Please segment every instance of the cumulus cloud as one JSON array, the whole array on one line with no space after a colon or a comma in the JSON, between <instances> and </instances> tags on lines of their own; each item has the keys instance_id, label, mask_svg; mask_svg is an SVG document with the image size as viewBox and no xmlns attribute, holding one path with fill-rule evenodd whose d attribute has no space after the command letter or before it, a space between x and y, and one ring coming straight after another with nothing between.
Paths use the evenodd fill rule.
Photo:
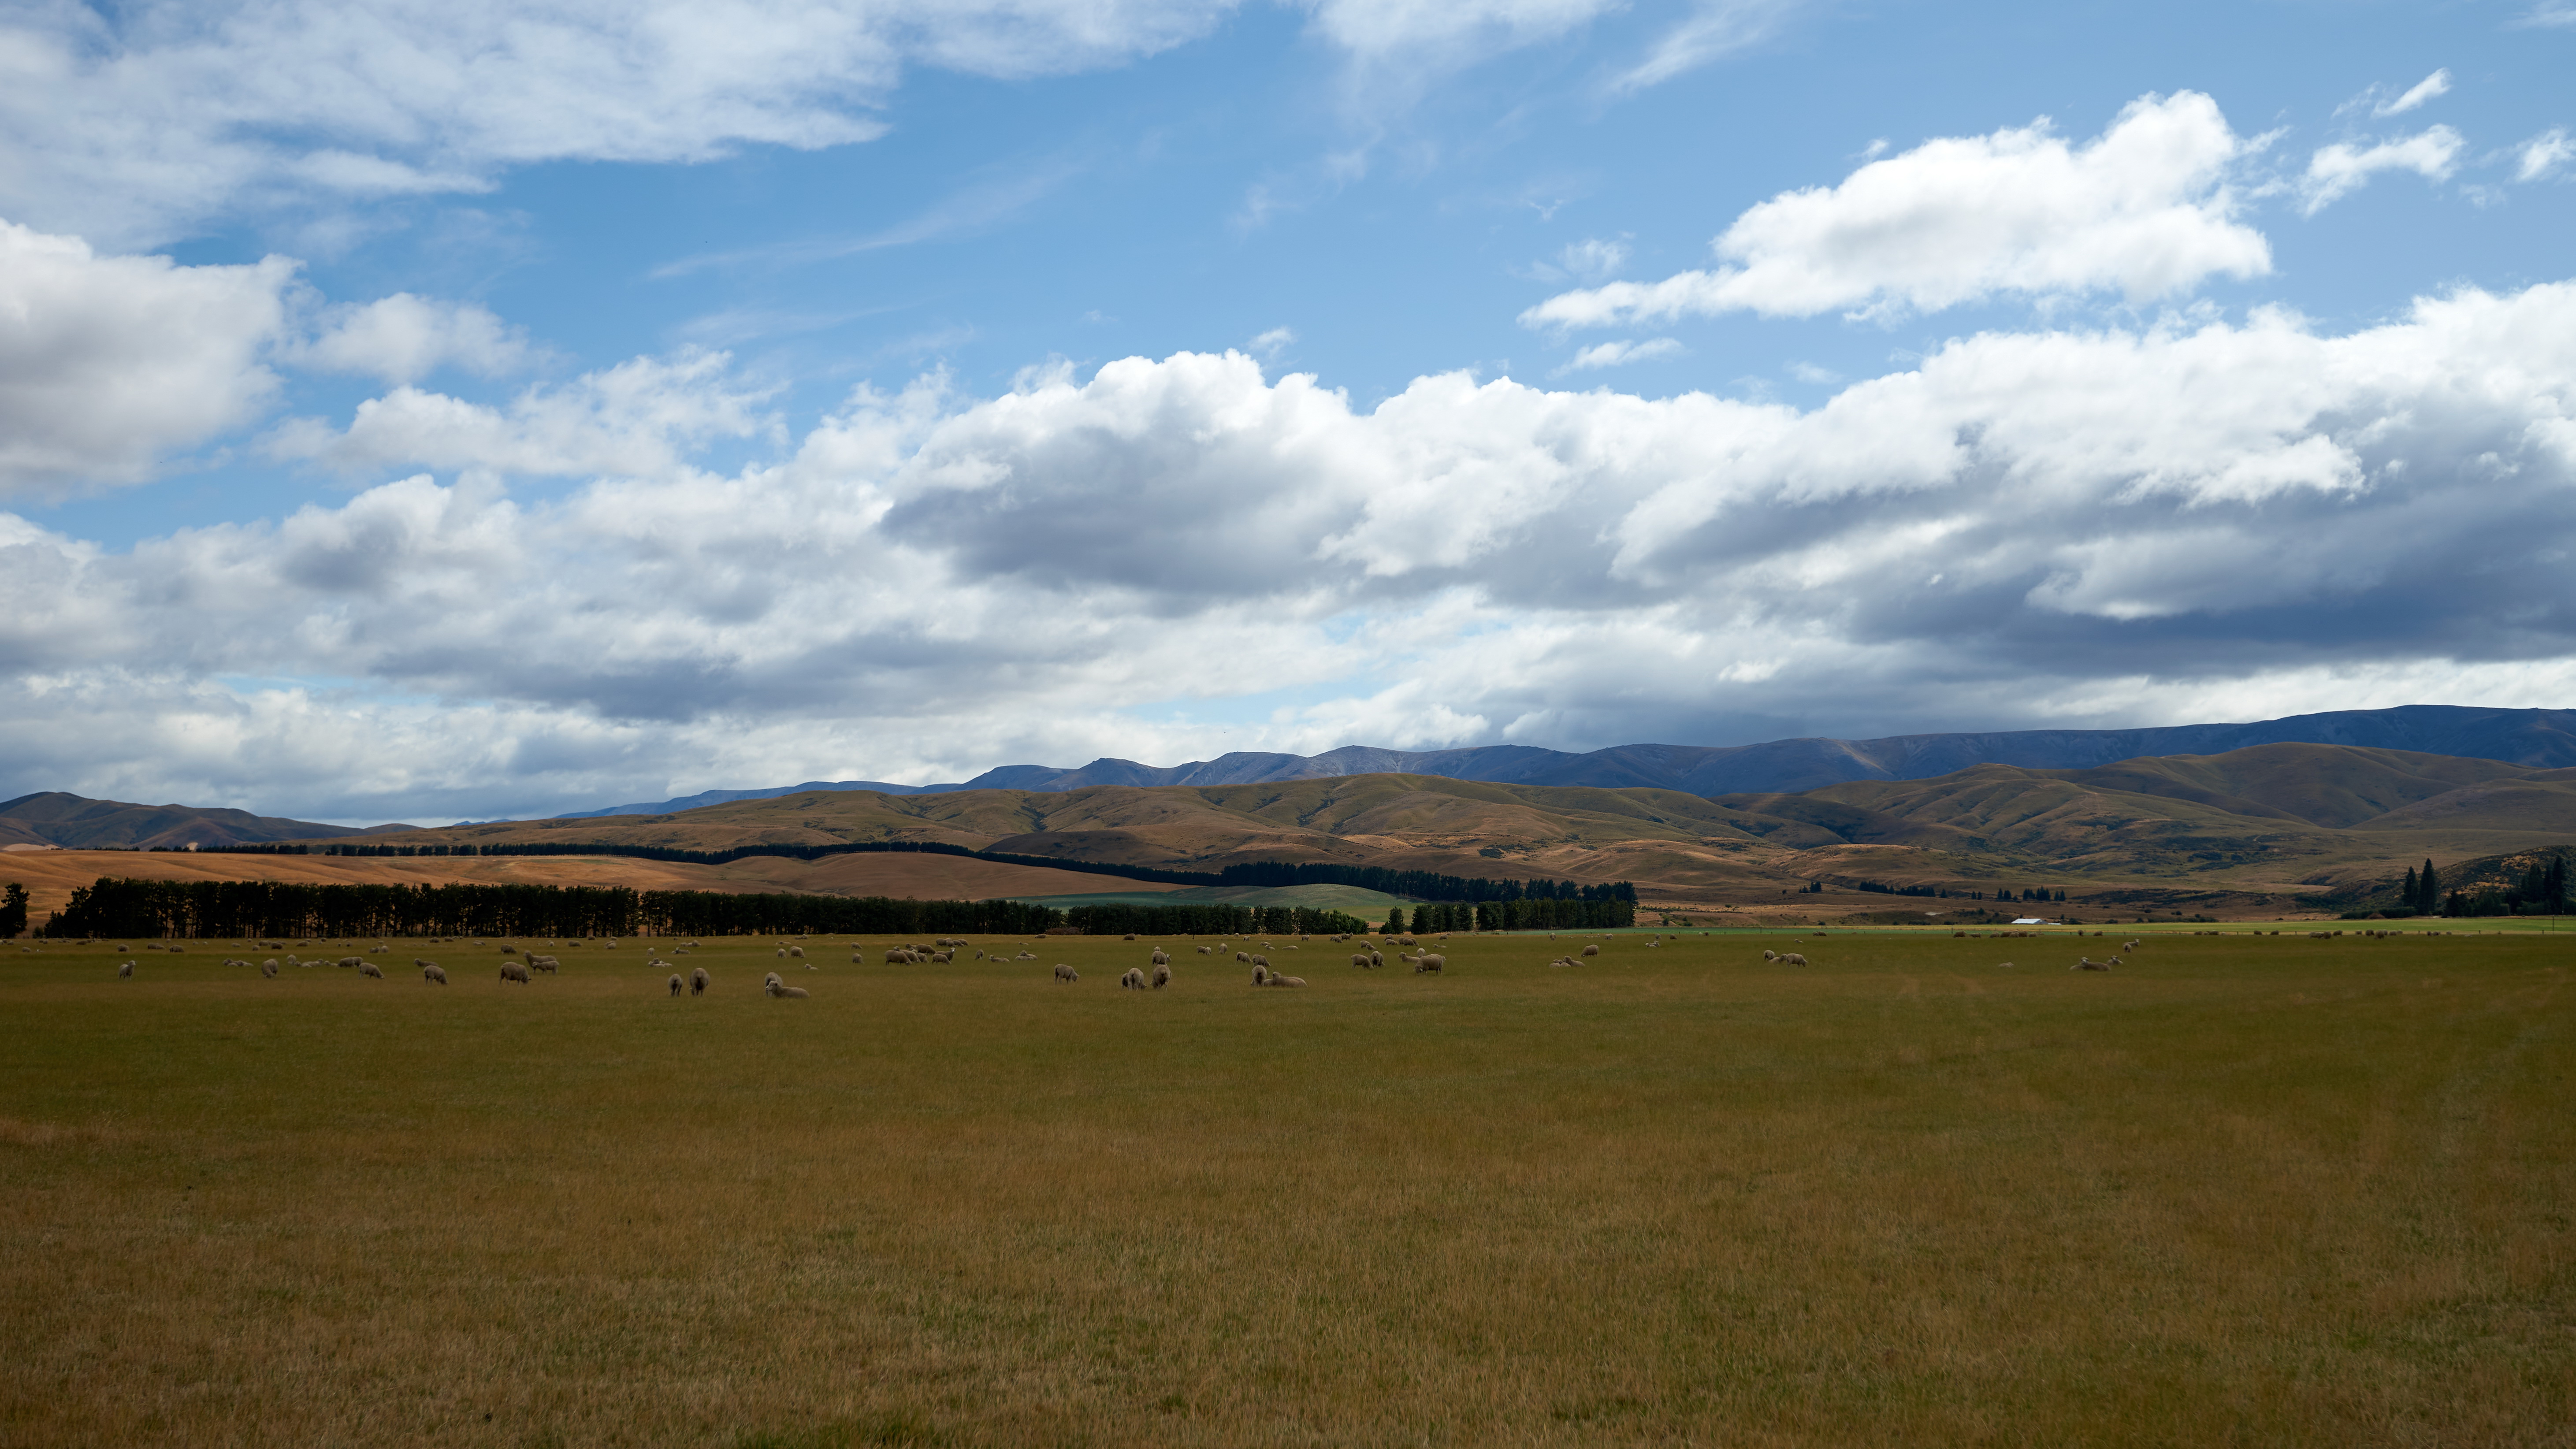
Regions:
<instances>
[{"instance_id":1,"label":"cumulus cloud","mask_svg":"<svg viewBox=\"0 0 2576 1449\"><path fill-rule=\"evenodd\" d=\"M1311 0L1315 29L1335 44L1368 61L1404 60L1417 63L1425 59L1459 63L1562 35L1619 6L1616 0Z\"/></svg>"},{"instance_id":2,"label":"cumulus cloud","mask_svg":"<svg viewBox=\"0 0 2576 1449\"><path fill-rule=\"evenodd\" d=\"M491 377L517 370L530 360L532 350L524 334L478 304L449 302L398 293L372 303L332 308L315 336L295 350L295 360L314 370L371 375L389 383L410 384L446 366Z\"/></svg>"},{"instance_id":3,"label":"cumulus cloud","mask_svg":"<svg viewBox=\"0 0 2576 1449\"><path fill-rule=\"evenodd\" d=\"M2341 197L2365 185L2374 175L2387 171L2410 171L2437 182L2451 176L2465 139L2449 126L2437 125L2415 136L2364 146L2351 143L2335 143L2315 151L2299 184L2305 214L2312 216Z\"/></svg>"},{"instance_id":4,"label":"cumulus cloud","mask_svg":"<svg viewBox=\"0 0 2576 1449\"><path fill-rule=\"evenodd\" d=\"M169 454L205 442L252 420L269 403L279 381L261 359L286 328L296 265L280 257L242 266L179 266L165 258L101 256L83 241L0 221L0 496L139 481L152 475Z\"/></svg>"},{"instance_id":5,"label":"cumulus cloud","mask_svg":"<svg viewBox=\"0 0 2576 1449\"><path fill-rule=\"evenodd\" d=\"M1869 316L1935 310L2003 294L2056 295L2116 290L2134 301L2185 293L2213 274L2251 277L2270 271L2269 247L2261 234L2234 219L2238 198L2226 183L2230 165L2251 151L2205 94L2141 97L2092 143L2072 147L2042 122L1981 137L1939 139L1863 166L1838 186L1786 193L1748 209L1712 245L1725 265L1648 283L1622 282L1563 293L1522 313L1524 325L1562 328L1629 324L1746 310L1767 316L1805 316L1846 308Z\"/></svg>"},{"instance_id":6,"label":"cumulus cloud","mask_svg":"<svg viewBox=\"0 0 2576 1449\"><path fill-rule=\"evenodd\" d=\"M867 4L766 0L649 0L638 7L551 0L502 7L401 0L146 0L109 9L60 3L18 8L0 22L0 151L0 211L112 245L155 245L240 206L480 190L505 166L553 160L700 162L747 143L813 148L871 139L885 128L877 113L909 64L1003 77L1082 70L1154 52L1206 33L1234 0L888 0Z\"/></svg>"},{"instance_id":7,"label":"cumulus cloud","mask_svg":"<svg viewBox=\"0 0 2576 1449\"><path fill-rule=\"evenodd\" d=\"M712 439L773 435L778 423L762 409L768 393L728 375L729 354L688 350L670 359L641 358L580 377L567 386L532 386L505 406L483 405L407 386L361 404L345 429L310 418L290 420L266 440L270 455L353 472L417 465L528 475L670 476L688 472L686 457Z\"/></svg>"},{"instance_id":8,"label":"cumulus cloud","mask_svg":"<svg viewBox=\"0 0 2576 1449\"><path fill-rule=\"evenodd\" d=\"M865 390L775 456L727 475L684 467L691 434L653 407L608 408L609 381L567 385L574 443L546 442L549 393L485 414L457 477L407 476L274 522L177 531L119 553L0 514L0 787L169 796L132 780L198 780L268 807L343 818L585 805L673 788L819 777L950 779L997 762L1512 739L1568 747L1734 731L1880 733L1969 714L1981 725L2115 722L2440 697L2530 703L2576 686L2576 283L2426 298L2392 323L2327 335L2286 314L2147 329L1979 333L1807 408L1690 394L1661 399L1438 374L1366 410L1306 374L1269 378L1252 356L1192 354L1032 373L1002 396L966 397L935 375L894 394ZM709 358L630 364L636 395L702 394L695 417L742 417L743 382ZM519 448L560 469L589 449L618 475L525 501L485 468ZM627 426L640 442L581 441Z\"/></svg>"}]
</instances>

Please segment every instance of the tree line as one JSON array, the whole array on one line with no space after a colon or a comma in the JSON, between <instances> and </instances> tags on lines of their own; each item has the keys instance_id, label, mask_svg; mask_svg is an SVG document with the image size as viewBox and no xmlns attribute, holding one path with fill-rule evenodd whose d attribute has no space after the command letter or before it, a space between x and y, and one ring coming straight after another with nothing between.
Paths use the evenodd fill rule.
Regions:
<instances>
[{"instance_id":1,"label":"tree line","mask_svg":"<svg viewBox=\"0 0 2576 1449\"><path fill-rule=\"evenodd\" d=\"M52 913L40 934L57 938L272 938L725 936L751 934L927 934L1028 935L1066 928L1086 933L1166 936L1363 933L1371 923L1343 912L1299 907L1188 903L1160 906L1111 903L1060 909L1006 900L965 901L513 884L331 884L261 881L171 881L104 878L73 891L65 909ZM1539 900L1434 904L1390 912L1390 931L1592 929L1633 924L1634 907L1625 901ZM10 896L24 928L24 890Z\"/></svg>"}]
</instances>

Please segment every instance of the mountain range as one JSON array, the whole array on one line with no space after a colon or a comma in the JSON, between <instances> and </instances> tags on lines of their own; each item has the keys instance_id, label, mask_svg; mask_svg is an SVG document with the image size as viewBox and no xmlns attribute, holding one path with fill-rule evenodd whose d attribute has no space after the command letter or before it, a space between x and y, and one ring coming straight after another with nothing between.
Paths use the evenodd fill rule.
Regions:
<instances>
[{"instance_id":1,"label":"mountain range","mask_svg":"<svg viewBox=\"0 0 2576 1449\"><path fill-rule=\"evenodd\" d=\"M1244 751L1166 768L1104 757L1076 769L1024 764L999 766L964 782L914 786L855 780L741 790L712 790L659 802L626 804L557 815L569 819L668 814L720 804L822 791L866 791L905 796L991 789L1062 793L1096 786L1223 786L1392 773L1519 785L1671 789L1697 795L1800 792L1853 781L1929 779L1987 763L2034 769L2084 769L2140 757L2212 755L2270 743L2330 744L2487 760L2540 769L2576 766L2576 711L2416 705L2376 710L2325 712L2250 723L2204 724L2121 730L2054 730L1906 735L1867 740L1807 737L1740 746L1622 745L1581 754L1513 744L1415 752L1352 745L1312 756Z\"/></svg>"}]
</instances>

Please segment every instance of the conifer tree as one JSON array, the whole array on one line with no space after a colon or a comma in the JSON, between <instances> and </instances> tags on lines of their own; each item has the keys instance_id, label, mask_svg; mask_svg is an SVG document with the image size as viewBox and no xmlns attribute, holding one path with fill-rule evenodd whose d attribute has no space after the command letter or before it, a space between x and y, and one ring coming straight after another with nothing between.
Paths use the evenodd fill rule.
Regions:
<instances>
[{"instance_id":1,"label":"conifer tree","mask_svg":"<svg viewBox=\"0 0 2576 1449\"><path fill-rule=\"evenodd\" d=\"M2439 879L2433 864L2428 857L2424 864L2419 879L2419 899L2417 903L2420 912L2427 915L2435 914L2443 908L2443 898Z\"/></svg>"},{"instance_id":2,"label":"conifer tree","mask_svg":"<svg viewBox=\"0 0 2576 1449\"><path fill-rule=\"evenodd\" d=\"M1387 935L1398 935L1406 931L1407 927L1406 913L1400 905L1391 906L1387 920L1381 930Z\"/></svg>"}]
</instances>

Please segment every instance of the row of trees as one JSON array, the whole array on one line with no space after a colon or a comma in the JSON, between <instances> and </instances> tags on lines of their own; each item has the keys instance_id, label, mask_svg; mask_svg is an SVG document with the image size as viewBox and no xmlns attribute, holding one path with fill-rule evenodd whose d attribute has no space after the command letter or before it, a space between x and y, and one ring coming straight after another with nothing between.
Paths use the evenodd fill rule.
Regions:
<instances>
[{"instance_id":1,"label":"row of trees","mask_svg":"<svg viewBox=\"0 0 2576 1449\"><path fill-rule=\"evenodd\" d=\"M355 939L365 937L539 937L718 936L748 934L1033 934L1066 927L1091 934L1211 935L1363 933L1371 923L1340 911L1193 903L1164 906L1104 904L1061 910L1006 900L921 900L786 893L643 891L622 887L480 884L413 885L103 879L74 890L66 908L51 915L42 934L54 937ZM1394 908L1388 931L1595 929L1633 925L1634 905L1620 900L1526 899ZM24 927L25 891L8 896Z\"/></svg>"},{"instance_id":2,"label":"row of trees","mask_svg":"<svg viewBox=\"0 0 2576 1449\"><path fill-rule=\"evenodd\" d=\"M29 893L21 882L9 882L0 887L0 939L14 937L26 932L29 912Z\"/></svg>"},{"instance_id":3,"label":"row of trees","mask_svg":"<svg viewBox=\"0 0 2576 1449\"><path fill-rule=\"evenodd\" d=\"M1500 901L1426 903L1409 913L1401 906L1392 907L1382 929L1388 934L1480 931L1609 929L1634 925L1636 907L1632 901L1619 899L1566 899L1544 898Z\"/></svg>"},{"instance_id":4,"label":"row of trees","mask_svg":"<svg viewBox=\"0 0 2576 1449\"><path fill-rule=\"evenodd\" d=\"M2505 884L2444 891L2439 875L2429 858L2420 874L2411 870L2401 891L2417 914L2438 914L2448 917L2474 917L2565 914L2569 904L2568 863L2563 849L2531 862L2519 877ZM2427 902L2439 902L2437 910L2427 908Z\"/></svg>"},{"instance_id":5,"label":"row of trees","mask_svg":"<svg viewBox=\"0 0 2576 1449\"><path fill-rule=\"evenodd\" d=\"M1350 886L1424 901L1503 902L1530 900L1637 900L1633 883L1621 882L1586 886L1567 879L1558 881L1453 877L1432 872L1321 862L1264 862L1242 862L1224 867L1217 878L1225 887L1284 887L1325 884Z\"/></svg>"},{"instance_id":6,"label":"row of trees","mask_svg":"<svg viewBox=\"0 0 2576 1449\"><path fill-rule=\"evenodd\" d=\"M43 934L55 937L325 938L463 936L618 937L644 935L702 936L759 933L1035 933L1063 923L1061 912L1010 901L925 901L783 893L751 894L573 886L484 884L402 885L104 879L74 890L65 909L51 915Z\"/></svg>"}]
</instances>

